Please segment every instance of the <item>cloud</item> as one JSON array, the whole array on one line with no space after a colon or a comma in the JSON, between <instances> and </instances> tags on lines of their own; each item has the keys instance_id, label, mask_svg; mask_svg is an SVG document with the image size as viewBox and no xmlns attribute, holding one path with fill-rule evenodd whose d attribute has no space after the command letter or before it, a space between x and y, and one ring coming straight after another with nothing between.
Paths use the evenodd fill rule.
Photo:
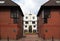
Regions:
<instances>
[{"instance_id":1,"label":"cloud","mask_svg":"<svg viewBox=\"0 0 60 41\"><path fill-rule=\"evenodd\" d=\"M49 0L12 0L15 2L19 5L20 5L21 8L25 16L25 14L33 13L31 14L37 14L40 7L42 5L48 1Z\"/></svg>"}]
</instances>

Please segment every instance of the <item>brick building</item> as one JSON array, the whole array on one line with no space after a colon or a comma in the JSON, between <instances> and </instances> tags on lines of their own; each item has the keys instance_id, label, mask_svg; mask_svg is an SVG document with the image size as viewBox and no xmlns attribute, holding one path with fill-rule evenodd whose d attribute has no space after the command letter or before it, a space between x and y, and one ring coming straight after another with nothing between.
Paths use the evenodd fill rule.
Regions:
<instances>
[{"instance_id":1,"label":"brick building","mask_svg":"<svg viewBox=\"0 0 60 41\"><path fill-rule=\"evenodd\" d=\"M53 36L53 39L60 39L60 0L51 0L49 1L43 5L41 7L39 11L37 17L38 15L38 22L37 20L38 24L38 30L39 34L38 32L39 37L46 39L52 39Z\"/></svg>"},{"instance_id":2,"label":"brick building","mask_svg":"<svg viewBox=\"0 0 60 41\"><path fill-rule=\"evenodd\" d=\"M18 39L23 36L23 26L22 28L23 24L23 14L21 9L20 6L17 5L17 4L10 0L0 0L0 39L8 39L6 38L13 39Z\"/></svg>"}]
</instances>

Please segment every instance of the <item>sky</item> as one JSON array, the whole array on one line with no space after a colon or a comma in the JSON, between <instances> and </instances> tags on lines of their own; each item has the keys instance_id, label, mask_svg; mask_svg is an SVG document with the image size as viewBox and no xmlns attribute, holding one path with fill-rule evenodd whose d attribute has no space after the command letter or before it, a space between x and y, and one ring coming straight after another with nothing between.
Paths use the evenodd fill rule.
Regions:
<instances>
[{"instance_id":1,"label":"sky","mask_svg":"<svg viewBox=\"0 0 60 41\"><path fill-rule=\"evenodd\" d=\"M37 15L39 10L41 6L42 5L48 1L50 0L11 0L18 4L21 8L24 15L32 13L30 14L36 14Z\"/></svg>"}]
</instances>

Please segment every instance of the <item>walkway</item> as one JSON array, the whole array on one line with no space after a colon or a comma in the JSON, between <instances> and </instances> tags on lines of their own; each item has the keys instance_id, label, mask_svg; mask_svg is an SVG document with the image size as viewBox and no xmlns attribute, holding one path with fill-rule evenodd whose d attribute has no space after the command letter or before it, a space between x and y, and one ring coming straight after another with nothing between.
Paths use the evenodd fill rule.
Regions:
<instances>
[{"instance_id":1,"label":"walkway","mask_svg":"<svg viewBox=\"0 0 60 41\"><path fill-rule=\"evenodd\" d=\"M26 35L26 37L19 40L17 41L41 41L38 37L37 35Z\"/></svg>"},{"instance_id":2,"label":"walkway","mask_svg":"<svg viewBox=\"0 0 60 41\"><path fill-rule=\"evenodd\" d=\"M42 40L38 38L38 35L34 34L36 35L24 35L26 36L18 40L8 40L11 41L40 41ZM0 40L1 41L9 41L7 40Z\"/></svg>"},{"instance_id":3,"label":"walkway","mask_svg":"<svg viewBox=\"0 0 60 41\"><path fill-rule=\"evenodd\" d=\"M53 41L51 40L44 40L38 37L38 35L24 35L27 37L24 37L18 40L8 40L11 41ZM7 40L0 40L1 41L9 41ZM56 41L60 41L60 40L53 40Z\"/></svg>"}]
</instances>

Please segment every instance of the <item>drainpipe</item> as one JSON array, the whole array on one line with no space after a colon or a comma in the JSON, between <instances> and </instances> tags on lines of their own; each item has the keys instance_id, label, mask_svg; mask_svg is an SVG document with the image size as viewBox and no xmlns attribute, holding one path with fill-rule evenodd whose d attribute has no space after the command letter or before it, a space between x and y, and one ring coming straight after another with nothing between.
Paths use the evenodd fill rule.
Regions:
<instances>
[{"instance_id":1,"label":"drainpipe","mask_svg":"<svg viewBox=\"0 0 60 41\"><path fill-rule=\"evenodd\" d=\"M7 35L7 41L9 41L9 37Z\"/></svg>"},{"instance_id":2,"label":"drainpipe","mask_svg":"<svg viewBox=\"0 0 60 41\"><path fill-rule=\"evenodd\" d=\"M54 37L52 35L52 41L54 41Z\"/></svg>"}]
</instances>

